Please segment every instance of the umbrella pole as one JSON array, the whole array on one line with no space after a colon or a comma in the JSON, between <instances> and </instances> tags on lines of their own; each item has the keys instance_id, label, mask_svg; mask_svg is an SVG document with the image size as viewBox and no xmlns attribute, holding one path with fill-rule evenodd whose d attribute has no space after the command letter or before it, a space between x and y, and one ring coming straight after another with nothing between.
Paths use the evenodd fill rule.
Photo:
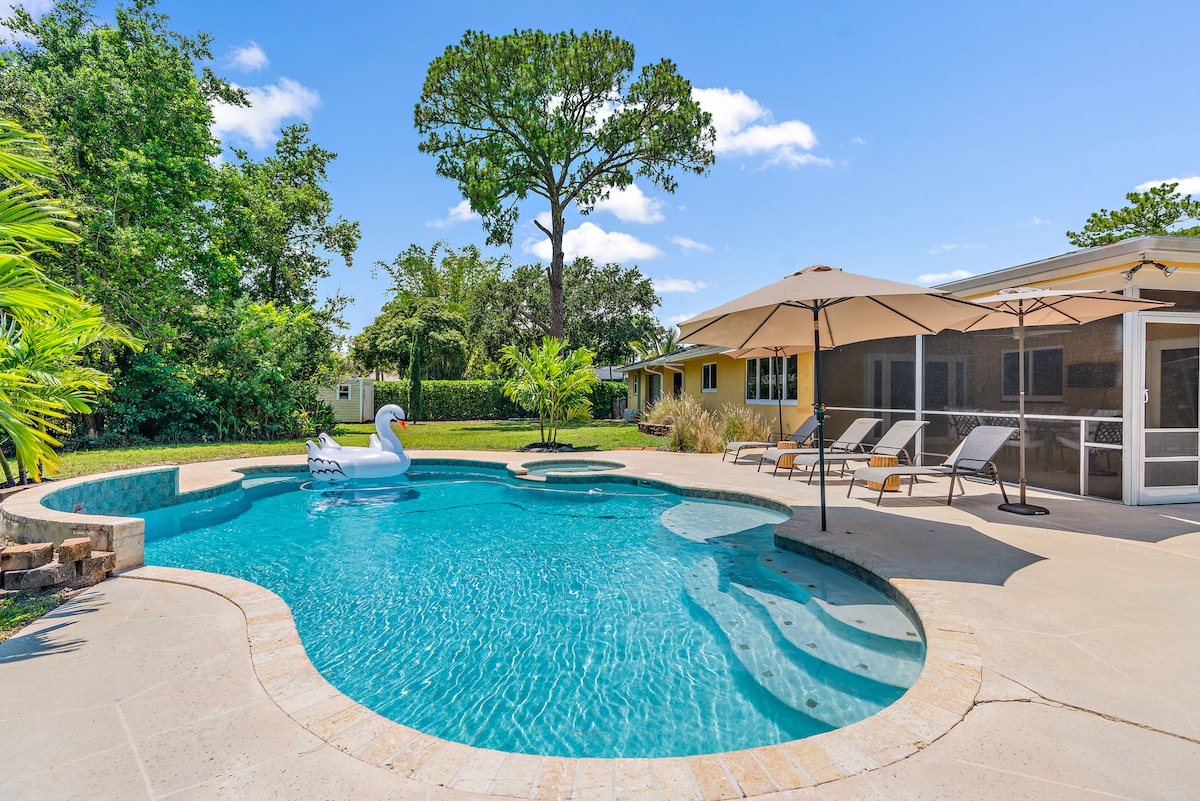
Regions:
<instances>
[{"instance_id":1,"label":"umbrella pole","mask_svg":"<svg viewBox=\"0 0 1200 801\"><path fill-rule=\"evenodd\" d=\"M787 364L785 356L782 363L782 374L779 379L779 385L776 392L777 396L778 417L779 429L779 440L782 441L784 437L784 433L782 417L782 396L786 382L786 368ZM777 363L779 360L780 349L775 349Z\"/></svg>"},{"instance_id":2,"label":"umbrella pole","mask_svg":"<svg viewBox=\"0 0 1200 801\"><path fill-rule=\"evenodd\" d=\"M1025 515L1045 515L1049 513L1046 508L1026 503L1026 473L1025 428L1025 333L1023 299L1018 304L1018 348L1019 396L1019 504L1000 504L999 510Z\"/></svg>"},{"instance_id":3,"label":"umbrella pole","mask_svg":"<svg viewBox=\"0 0 1200 801\"><path fill-rule=\"evenodd\" d=\"M818 459L820 475L819 488L820 516L821 532L827 531L826 507L826 484L823 427L825 412L822 400L821 357L819 333L819 308L814 304L813 309L814 337L814 398L813 411L817 421L817 437Z\"/></svg>"}]
</instances>

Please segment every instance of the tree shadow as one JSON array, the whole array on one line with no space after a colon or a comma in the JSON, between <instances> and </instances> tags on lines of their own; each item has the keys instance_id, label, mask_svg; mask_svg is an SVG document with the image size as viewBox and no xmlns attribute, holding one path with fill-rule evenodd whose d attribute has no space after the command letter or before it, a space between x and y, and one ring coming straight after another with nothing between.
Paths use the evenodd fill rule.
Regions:
<instances>
[{"instance_id":1,"label":"tree shadow","mask_svg":"<svg viewBox=\"0 0 1200 801\"><path fill-rule=\"evenodd\" d=\"M51 654L74 652L85 642L81 639L70 639L63 636L65 629L72 625L72 622L64 622L59 624L33 630L26 629L4 642L0 644L0 665L9 664Z\"/></svg>"}]
</instances>

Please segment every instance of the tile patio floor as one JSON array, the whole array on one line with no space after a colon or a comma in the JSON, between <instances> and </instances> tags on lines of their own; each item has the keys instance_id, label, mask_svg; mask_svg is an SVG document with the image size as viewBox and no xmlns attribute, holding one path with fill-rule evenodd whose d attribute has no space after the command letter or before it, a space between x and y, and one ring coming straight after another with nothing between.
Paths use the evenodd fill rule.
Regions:
<instances>
[{"instance_id":1,"label":"tile patio floor","mask_svg":"<svg viewBox=\"0 0 1200 801\"><path fill-rule=\"evenodd\" d=\"M844 481L830 482L830 534L817 537L811 488L709 456L627 451L613 455L633 473L695 486L755 491L796 504L797 516L782 529L836 547L855 547L932 584L973 627L982 655L983 684L974 707L946 736L897 763L811 788L763 795L796 799L1200 799L1200 506L1129 507L1072 498L1038 496L1050 517L1020 518L998 512L987 488L968 485L969 496L948 510L941 501L945 483L921 484L912 499L888 495L881 510L873 507L873 492L846 502ZM301 727L272 701L253 672L244 613L233 603L201 589L124 577L99 584L0 646L0 799L463 799L482 796L404 778L337 750ZM616 771L638 772L637 759L603 764L599 791L571 784L576 799L642 797L658 801L695 796L696 785L627 781ZM183 467L183 488L205 485L229 469L228 462ZM496 461L504 455L437 453ZM534 784L532 798L550 788Z\"/></svg>"}]
</instances>

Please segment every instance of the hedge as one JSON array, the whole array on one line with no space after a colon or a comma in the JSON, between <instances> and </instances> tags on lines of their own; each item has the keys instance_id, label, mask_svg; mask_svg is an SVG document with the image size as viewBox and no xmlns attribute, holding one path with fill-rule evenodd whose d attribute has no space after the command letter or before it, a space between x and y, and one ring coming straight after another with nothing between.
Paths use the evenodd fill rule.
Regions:
<instances>
[{"instance_id":1,"label":"hedge","mask_svg":"<svg viewBox=\"0 0 1200 801\"><path fill-rule=\"evenodd\" d=\"M531 413L517 406L503 395L503 381L479 380L423 380L421 384L421 396L425 420L496 420L530 417ZM613 399L626 396L626 382L601 381L592 392L593 413L596 418L607 419L613 416ZM407 408L409 404L409 380L374 383L374 401L376 410L389 403Z\"/></svg>"}]
</instances>

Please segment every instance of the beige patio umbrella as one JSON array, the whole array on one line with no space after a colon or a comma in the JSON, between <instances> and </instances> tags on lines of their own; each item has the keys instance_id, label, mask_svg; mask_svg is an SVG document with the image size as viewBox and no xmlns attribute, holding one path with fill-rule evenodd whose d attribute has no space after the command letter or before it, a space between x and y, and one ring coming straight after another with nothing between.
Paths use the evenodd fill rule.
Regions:
<instances>
[{"instance_id":1,"label":"beige patio umbrella","mask_svg":"<svg viewBox=\"0 0 1200 801\"><path fill-rule=\"evenodd\" d=\"M923 287L849 273L817 264L679 324L681 342L722 346L737 349L756 347L796 347L814 350L814 413L818 422L818 442L823 445L824 407L821 398L820 349L866 340L935 333L978 311L971 302ZM826 531L825 474L823 448L819 450L821 531Z\"/></svg>"},{"instance_id":2,"label":"beige patio umbrella","mask_svg":"<svg viewBox=\"0 0 1200 801\"><path fill-rule=\"evenodd\" d=\"M746 360L764 358L787 358L800 353L807 353L813 350L812 346L804 347L799 346L783 347L778 346L774 347L759 347L739 349L728 351L723 354L735 359ZM780 440L784 437L782 414L782 406L783 386L782 381L777 396L779 431Z\"/></svg>"},{"instance_id":3,"label":"beige patio umbrella","mask_svg":"<svg viewBox=\"0 0 1200 801\"><path fill-rule=\"evenodd\" d=\"M995 295L974 299L974 303L989 309L948 327L964 332L1018 327L1019 477L1020 501L1015 504L1006 503L999 506L1000 510L1025 515L1048 515L1047 508L1026 503L1025 400L1025 328L1031 326L1081 324L1129 312L1168 307L1173 303L1147 300L1099 290L1060 290L1032 287L1017 287L1001 290Z\"/></svg>"}]
</instances>

